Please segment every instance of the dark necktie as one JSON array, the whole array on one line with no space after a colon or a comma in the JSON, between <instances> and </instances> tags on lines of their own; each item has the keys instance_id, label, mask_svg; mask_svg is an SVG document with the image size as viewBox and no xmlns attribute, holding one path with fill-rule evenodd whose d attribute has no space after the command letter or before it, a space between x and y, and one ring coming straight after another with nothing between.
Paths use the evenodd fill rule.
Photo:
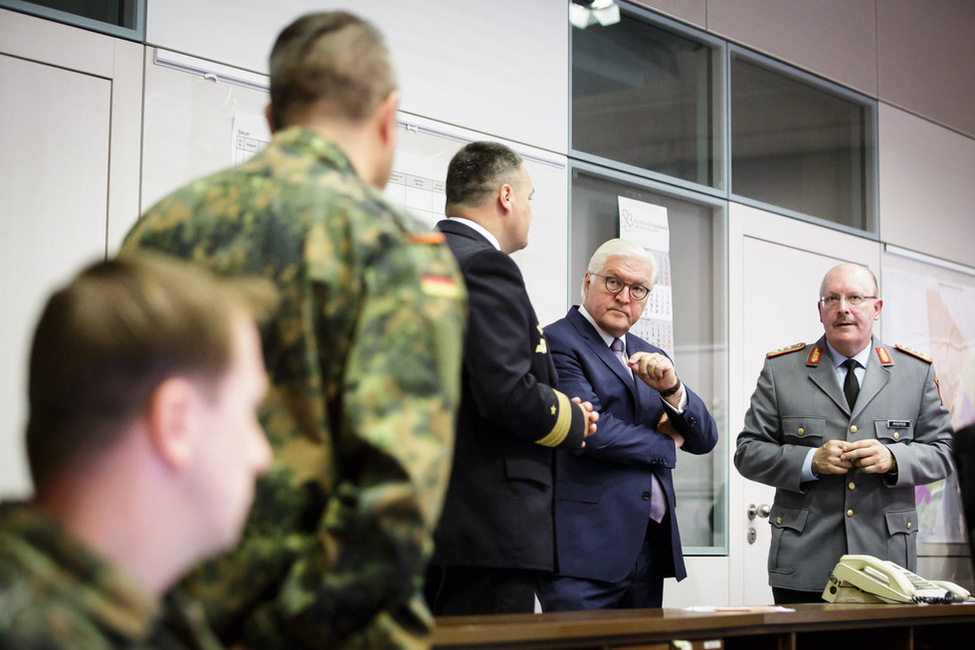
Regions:
<instances>
[{"instance_id":1,"label":"dark necktie","mask_svg":"<svg viewBox=\"0 0 975 650\"><path fill-rule=\"evenodd\" d=\"M849 407L852 410L856 402L859 393L860 387L854 371L860 365L855 359L849 358L841 364L846 367L847 370L843 388Z\"/></svg>"}]
</instances>

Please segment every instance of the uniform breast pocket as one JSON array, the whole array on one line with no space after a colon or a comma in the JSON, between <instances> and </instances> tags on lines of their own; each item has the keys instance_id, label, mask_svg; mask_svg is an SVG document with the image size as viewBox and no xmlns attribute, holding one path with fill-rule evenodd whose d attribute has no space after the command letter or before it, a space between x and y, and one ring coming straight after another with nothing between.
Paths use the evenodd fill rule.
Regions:
<instances>
[{"instance_id":1,"label":"uniform breast pocket","mask_svg":"<svg viewBox=\"0 0 975 650\"><path fill-rule=\"evenodd\" d=\"M825 417L817 416L786 416L781 418L781 426L783 434L783 443L803 446L818 447L822 445L825 433L826 421Z\"/></svg>"},{"instance_id":2,"label":"uniform breast pocket","mask_svg":"<svg viewBox=\"0 0 975 650\"><path fill-rule=\"evenodd\" d=\"M900 420L893 419L883 420L874 420L876 438L886 444L911 441L914 437L914 421L906 419Z\"/></svg>"}]
</instances>

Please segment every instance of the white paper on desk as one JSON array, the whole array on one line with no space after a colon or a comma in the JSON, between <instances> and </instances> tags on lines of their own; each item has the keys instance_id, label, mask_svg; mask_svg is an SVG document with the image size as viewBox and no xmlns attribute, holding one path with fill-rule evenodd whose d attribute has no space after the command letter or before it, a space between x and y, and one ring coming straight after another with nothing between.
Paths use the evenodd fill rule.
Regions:
<instances>
[{"instance_id":1,"label":"white paper on desk","mask_svg":"<svg viewBox=\"0 0 975 650\"><path fill-rule=\"evenodd\" d=\"M779 606L743 606L739 607L731 606L692 606L683 608L685 611L703 613L731 612L754 613L763 613L794 612L796 609Z\"/></svg>"},{"instance_id":2,"label":"white paper on desk","mask_svg":"<svg viewBox=\"0 0 975 650\"><path fill-rule=\"evenodd\" d=\"M241 114L234 115L231 143L233 165L240 164L265 148L272 136L265 115Z\"/></svg>"}]
</instances>

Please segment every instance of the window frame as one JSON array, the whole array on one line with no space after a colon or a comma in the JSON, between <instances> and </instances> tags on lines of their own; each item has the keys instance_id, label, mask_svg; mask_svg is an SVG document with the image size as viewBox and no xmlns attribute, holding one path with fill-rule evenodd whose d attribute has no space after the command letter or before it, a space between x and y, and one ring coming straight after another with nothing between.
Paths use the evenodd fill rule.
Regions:
<instances>
[{"instance_id":1,"label":"window frame","mask_svg":"<svg viewBox=\"0 0 975 650\"><path fill-rule=\"evenodd\" d=\"M128 27L117 25L37 4L24 0L0 0L0 7L100 33L121 38L139 43L145 43L146 22L146 8L147 0L126 0L133 12L133 27Z\"/></svg>"},{"instance_id":2,"label":"window frame","mask_svg":"<svg viewBox=\"0 0 975 650\"><path fill-rule=\"evenodd\" d=\"M567 20L569 65L567 106L569 111L568 146L568 160L590 163L709 196L720 198L879 242L879 151L878 134L879 104L878 100L802 69L701 30L662 16L649 9L618 1L621 14L702 44L712 49L714 58L712 88L714 93L712 109L713 185L705 185L579 150L573 144L573 71L574 67L573 34L575 30ZM735 193L732 186L731 67L733 56L739 57L808 86L863 106L867 113L864 125L863 200L863 229ZM597 24L586 29L601 29Z\"/></svg>"},{"instance_id":3,"label":"window frame","mask_svg":"<svg viewBox=\"0 0 975 650\"><path fill-rule=\"evenodd\" d=\"M689 40L697 41L712 50L712 72L711 87L714 94L709 111L712 115L711 140L713 168L712 172L713 186L690 181L576 149L572 140L573 124L573 82L574 54L572 42L574 27L568 24L569 34L568 53L569 65L567 106L569 111L568 128L568 155L570 159L592 163L623 171L633 175L697 191L708 195L726 198L730 180L728 164L730 157L728 148L730 137L728 126L730 100L727 69L728 69L727 41L651 12L646 9L623 3L618 3L622 14ZM586 29L599 29L598 24Z\"/></svg>"},{"instance_id":4,"label":"window frame","mask_svg":"<svg viewBox=\"0 0 975 650\"><path fill-rule=\"evenodd\" d=\"M729 43L726 56L725 71L728 93L725 109L728 127L726 134L727 167L729 171L727 198L731 201L879 242L879 193L878 170L879 153L878 140L878 101L872 98L813 74L736 44ZM865 229L861 229L735 193L733 185L731 109L732 91L731 66L732 58L737 56L753 65L759 66L805 85L862 106L868 111L864 125L865 131L863 192L867 195L863 200Z\"/></svg>"}]
</instances>

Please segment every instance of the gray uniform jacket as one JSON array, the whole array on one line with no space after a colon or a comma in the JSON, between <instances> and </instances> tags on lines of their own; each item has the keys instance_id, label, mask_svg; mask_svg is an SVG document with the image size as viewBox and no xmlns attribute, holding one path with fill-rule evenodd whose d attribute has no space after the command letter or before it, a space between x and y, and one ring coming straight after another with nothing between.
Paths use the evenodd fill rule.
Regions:
<instances>
[{"instance_id":1,"label":"gray uniform jacket","mask_svg":"<svg viewBox=\"0 0 975 650\"><path fill-rule=\"evenodd\" d=\"M813 346L795 346L787 352L769 353L737 441L734 463L742 476L777 488L769 520L773 530L768 561L769 585L803 591L821 591L841 554L870 554L916 570L917 517L914 487L944 478L952 472L950 414L942 402L931 362L874 340L855 410L851 413L835 375L824 337ZM808 450L831 440L855 441L874 437L889 447L896 461L896 474L866 474L853 467L846 475L822 475L817 480L801 483L801 469Z\"/></svg>"}]
</instances>

